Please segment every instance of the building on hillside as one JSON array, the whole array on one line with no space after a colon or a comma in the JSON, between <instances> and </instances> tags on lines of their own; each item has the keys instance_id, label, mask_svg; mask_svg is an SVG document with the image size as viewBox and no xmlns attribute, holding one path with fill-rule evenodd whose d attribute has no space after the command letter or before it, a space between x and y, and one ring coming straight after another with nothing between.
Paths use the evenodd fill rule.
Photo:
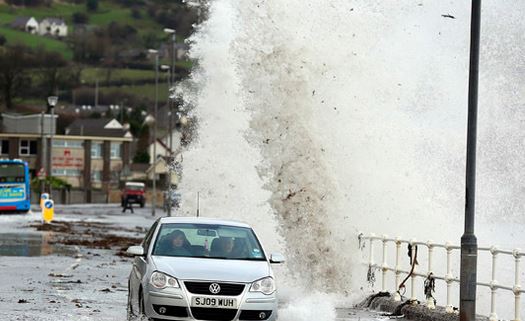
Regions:
<instances>
[{"instance_id":1,"label":"building on hillside","mask_svg":"<svg viewBox=\"0 0 525 321\"><path fill-rule=\"evenodd\" d=\"M60 38L68 36L68 27L64 20L59 18L44 18L40 23L39 27L39 31L40 35L49 35L55 37L60 37Z\"/></svg>"},{"instance_id":2,"label":"building on hillside","mask_svg":"<svg viewBox=\"0 0 525 321\"><path fill-rule=\"evenodd\" d=\"M33 177L43 168L43 164L50 164L45 170L47 174L61 179L71 184L73 197L68 202L104 202L108 200L112 191L118 193L120 181L127 179L130 163L130 145L133 139L130 133L115 119L77 119L66 130L65 134L55 134L56 115L53 123L50 115L46 114L43 119L41 114L23 116L11 114L2 114L3 120L2 128L0 132L0 157L15 159L22 159L28 162L31 173ZM47 146L51 146L51 134L53 134L51 152Z\"/></svg>"},{"instance_id":3,"label":"building on hillside","mask_svg":"<svg viewBox=\"0 0 525 321\"><path fill-rule=\"evenodd\" d=\"M17 17L10 25L12 29L20 30L33 34L38 34L39 32L39 24L37 20L33 17Z\"/></svg>"}]
</instances>

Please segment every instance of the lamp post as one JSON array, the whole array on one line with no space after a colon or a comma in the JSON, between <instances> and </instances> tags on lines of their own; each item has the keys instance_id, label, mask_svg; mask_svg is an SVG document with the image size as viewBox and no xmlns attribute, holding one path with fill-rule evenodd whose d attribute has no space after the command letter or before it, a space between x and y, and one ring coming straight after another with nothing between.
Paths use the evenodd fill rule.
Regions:
<instances>
[{"instance_id":1,"label":"lamp post","mask_svg":"<svg viewBox=\"0 0 525 321\"><path fill-rule=\"evenodd\" d=\"M171 117L171 104L169 96L169 89L171 86L171 67L167 65L161 65L160 68L162 71L166 71L167 75L166 79L168 90L168 97L167 104L168 110L167 108L168 130L168 144L170 152L171 154L172 144L172 138Z\"/></svg>"},{"instance_id":2,"label":"lamp post","mask_svg":"<svg viewBox=\"0 0 525 321\"><path fill-rule=\"evenodd\" d=\"M54 110L55 107L58 101L58 97L56 96L49 96L47 99L48 107L50 110L51 115L50 132L49 147L49 151L48 155L45 155L48 157L47 166L47 171L49 176L53 176L51 174L51 167L53 144L54 133L56 129L55 123Z\"/></svg>"},{"instance_id":3,"label":"lamp post","mask_svg":"<svg viewBox=\"0 0 525 321\"><path fill-rule=\"evenodd\" d=\"M460 321L475 321L476 305L477 259L477 249L478 251L477 239L474 233L475 221L475 199L477 127L478 91L479 66L480 27L481 5L481 0L472 0L471 23L470 56L469 76L468 109L467 146L466 165L466 189L465 212L465 229L461 241L460 287Z\"/></svg>"},{"instance_id":4,"label":"lamp post","mask_svg":"<svg viewBox=\"0 0 525 321\"><path fill-rule=\"evenodd\" d=\"M156 215L155 214L156 198L156 164L154 155L156 154L156 143L154 140L153 147L153 154L151 158L153 167L152 181L153 185L152 206L152 216ZM155 117L149 114L144 118L144 119L143 125L147 125L150 130L155 126L156 121Z\"/></svg>"},{"instance_id":5,"label":"lamp post","mask_svg":"<svg viewBox=\"0 0 525 321\"><path fill-rule=\"evenodd\" d=\"M157 135L157 129L158 109L158 83L159 73L158 75L159 67L159 54L158 50L150 49L149 48L148 52L155 55L155 95L154 112L154 116L153 116L155 120L153 124L153 183L152 212L152 216L155 216L156 198L156 161L157 155L156 151Z\"/></svg>"},{"instance_id":6,"label":"lamp post","mask_svg":"<svg viewBox=\"0 0 525 321\"><path fill-rule=\"evenodd\" d=\"M171 86L175 85L176 65L177 54L176 41L176 29L164 28L164 32L171 35L172 47L172 60L169 84L168 85L168 93L170 92ZM171 152L173 150L172 133L172 117L170 113L169 122L169 131L170 135L169 140L169 146ZM172 104L170 98L168 94L168 101L169 111L172 112Z\"/></svg>"}]
</instances>

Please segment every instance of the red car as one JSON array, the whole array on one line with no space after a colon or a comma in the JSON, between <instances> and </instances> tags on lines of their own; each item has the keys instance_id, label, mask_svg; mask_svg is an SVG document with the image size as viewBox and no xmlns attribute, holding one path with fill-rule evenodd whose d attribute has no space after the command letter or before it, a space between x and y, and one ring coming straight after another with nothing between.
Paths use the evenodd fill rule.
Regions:
<instances>
[{"instance_id":1,"label":"red car","mask_svg":"<svg viewBox=\"0 0 525 321\"><path fill-rule=\"evenodd\" d=\"M140 205L141 208L145 206L145 184L137 182L126 182L121 196L121 207L127 207L127 205L135 203Z\"/></svg>"}]
</instances>

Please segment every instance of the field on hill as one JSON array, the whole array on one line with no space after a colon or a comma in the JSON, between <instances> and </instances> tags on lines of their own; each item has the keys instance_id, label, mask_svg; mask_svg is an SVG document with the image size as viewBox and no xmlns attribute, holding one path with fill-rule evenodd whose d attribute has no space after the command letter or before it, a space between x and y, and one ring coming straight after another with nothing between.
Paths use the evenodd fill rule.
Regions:
<instances>
[{"instance_id":1,"label":"field on hill","mask_svg":"<svg viewBox=\"0 0 525 321\"><path fill-rule=\"evenodd\" d=\"M194 22L185 15L188 9L179 3L153 0L141 5L128 6L117 0L99 0L97 9L93 11L87 9L86 1L54 1L48 6L12 6L0 0L0 34L5 40L4 47L19 44L38 50L32 55L37 55L41 51L59 52L66 61L66 66L59 69L56 80L56 87L63 103L72 103L73 99L71 93L79 88L86 88L93 90L97 81L101 93L109 97L130 97L131 101L135 96L142 106L151 104L155 97L155 76L153 59L144 53L150 48L158 48L163 45L170 46L170 36L164 32L164 27L175 28L175 24L182 24L182 29L177 29L177 42L184 42L183 34L188 35ZM61 18L66 22L68 29L68 36L61 39L48 36L35 35L11 28L11 23L19 17L33 17L38 21L48 18ZM33 70L29 68L24 71L26 79L32 79L31 84L26 85L27 90L18 91L13 98L15 105L39 105L46 93L36 87L43 83L45 69ZM161 101L166 101L168 93L166 82L167 73L161 72L159 76L159 97ZM177 60L177 77L186 74L192 66L192 62L187 60ZM164 51L167 56L161 57L160 64L171 64L170 56ZM182 20L170 18L175 11ZM49 68L48 76L53 74Z\"/></svg>"}]
</instances>

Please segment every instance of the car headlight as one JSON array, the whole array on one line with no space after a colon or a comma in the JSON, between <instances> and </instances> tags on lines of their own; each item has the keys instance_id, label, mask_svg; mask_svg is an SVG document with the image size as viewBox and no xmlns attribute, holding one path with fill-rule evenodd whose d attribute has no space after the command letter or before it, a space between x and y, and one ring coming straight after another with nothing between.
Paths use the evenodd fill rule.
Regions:
<instances>
[{"instance_id":1,"label":"car headlight","mask_svg":"<svg viewBox=\"0 0 525 321\"><path fill-rule=\"evenodd\" d=\"M162 289L167 287L180 288L178 281L174 278L161 272L156 271L151 274L150 282L155 288Z\"/></svg>"},{"instance_id":2,"label":"car headlight","mask_svg":"<svg viewBox=\"0 0 525 321\"><path fill-rule=\"evenodd\" d=\"M266 295L269 295L275 292L276 289L274 279L271 277L267 277L256 281L252 284L250 288L250 292L260 292Z\"/></svg>"}]
</instances>

